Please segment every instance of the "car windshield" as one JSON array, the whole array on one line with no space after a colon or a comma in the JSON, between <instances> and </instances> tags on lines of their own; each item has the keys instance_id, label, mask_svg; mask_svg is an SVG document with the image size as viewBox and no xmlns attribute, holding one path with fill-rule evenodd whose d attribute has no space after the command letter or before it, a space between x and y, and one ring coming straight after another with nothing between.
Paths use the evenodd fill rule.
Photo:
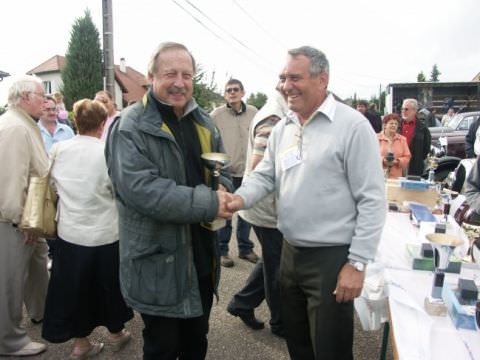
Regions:
<instances>
[{"instance_id":1,"label":"car windshield","mask_svg":"<svg viewBox=\"0 0 480 360\"><path fill-rule=\"evenodd\" d=\"M462 115L458 114L454 116L452 120L448 123L447 127L452 128L453 130L457 129L458 126L461 121L462 121L463 117Z\"/></svg>"}]
</instances>

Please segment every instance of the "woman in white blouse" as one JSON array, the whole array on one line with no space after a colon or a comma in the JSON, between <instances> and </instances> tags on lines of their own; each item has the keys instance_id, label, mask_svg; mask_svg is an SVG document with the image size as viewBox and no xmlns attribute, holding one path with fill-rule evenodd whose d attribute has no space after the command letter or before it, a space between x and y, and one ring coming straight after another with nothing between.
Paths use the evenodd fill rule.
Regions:
<instances>
[{"instance_id":1,"label":"woman in white blouse","mask_svg":"<svg viewBox=\"0 0 480 360\"><path fill-rule=\"evenodd\" d=\"M59 196L57 217L58 221L58 238L54 249L52 272L48 290L42 336L47 340L54 343L64 342L74 338L73 348L70 355L70 359L81 359L95 355L101 351L104 344L93 340L89 340L87 336L98 326L105 326L110 332L109 344L117 351L130 339L131 335L124 327L124 323L133 317L133 311L126 306L120 291L118 270L119 266L118 241L118 218L112 186L108 176L104 153L104 144L100 139L107 115L107 111L101 103L85 99L74 104L74 117L80 134L73 138L56 144L51 151L53 165L51 174L52 182Z\"/></svg>"}]
</instances>

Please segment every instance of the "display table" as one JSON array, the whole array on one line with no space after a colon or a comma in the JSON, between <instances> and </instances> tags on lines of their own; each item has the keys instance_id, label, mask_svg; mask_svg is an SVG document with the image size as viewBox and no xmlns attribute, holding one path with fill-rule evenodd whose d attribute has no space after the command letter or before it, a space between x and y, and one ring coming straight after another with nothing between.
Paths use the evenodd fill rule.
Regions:
<instances>
[{"instance_id":1,"label":"display table","mask_svg":"<svg viewBox=\"0 0 480 360\"><path fill-rule=\"evenodd\" d=\"M457 359L480 359L480 332L467 330L456 330L448 314L444 317L431 316L426 313L423 305L424 299L431 291L433 280L433 272L427 271L411 270L411 261L406 250L407 244L414 244L418 245L425 241L424 235L430 231L428 224L419 229L412 225L408 214L396 213L388 213L376 259L376 263L384 266L384 291L387 296L394 346L400 360ZM458 280L458 274L447 274L445 281L454 285ZM450 231L460 231L456 223L450 227Z\"/></svg>"}]
</instances>

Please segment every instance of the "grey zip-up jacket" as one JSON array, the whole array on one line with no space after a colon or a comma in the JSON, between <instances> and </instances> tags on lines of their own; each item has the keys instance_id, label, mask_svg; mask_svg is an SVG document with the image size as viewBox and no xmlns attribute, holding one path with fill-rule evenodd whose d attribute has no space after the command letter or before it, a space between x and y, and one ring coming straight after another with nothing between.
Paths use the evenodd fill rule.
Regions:
<instances>
[{"instance_id":1,"label":"grey zip-up jacket","mask_svg":"<svg viewBox=\"0 0 480 360\"><path fill-rule=\"evenodd\" d=\"M167 125L163 122L149 91L145 96L144 100L125 109L118 120L113 124L107 139L105 152L110 176L116 193L119 215L120 271L121 290L127 304L139 312L152 315L182 318L198 317L203 313L194 262L189 224L214 220L218 209L217 194L204 184L194 188L186 186L186 177L182 153ZM192 99L188 105L185 114L192 112L203 152L223 152L220 135L208 116ZM216 289L219 277L218 254L216 254L214 267L216 276L212 280ZM231 190L231 185L228 174L222 173L220 182ZM212 231L210 241L215 242L213 248L217 249L216 234ZM206 184L209 175L205 170Z\"/></svg>"}]
</instances>

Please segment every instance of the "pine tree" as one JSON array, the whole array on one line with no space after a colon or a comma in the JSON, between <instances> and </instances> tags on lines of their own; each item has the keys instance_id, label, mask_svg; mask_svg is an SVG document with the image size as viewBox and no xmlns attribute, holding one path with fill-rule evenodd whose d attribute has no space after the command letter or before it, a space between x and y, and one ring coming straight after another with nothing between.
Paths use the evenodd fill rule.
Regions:
<instances>
[{"instance_id":1,"label":"pine tree","mask_svg":"<svg viewBox=\"0 0 480 360\"><path fill-rule=\"evenodd\" d=\"M439 75L441 75L441 73L438 68L436 63L435 65L434 63L431 74L430 81L435 82L439 82Z\"/></svg>"},{"instance_id":2,"label":"pine tree","mask_svg":"<svg viewBox=\"0 0 480 360\"><path fill-rule=\"evenodd\" d=\"M63 84L63 93L67 109L71 109L74 103L79 100L85 98L93 98L96 92L103 88L102 59L102 54L99 37L99 33L94 24L89 10L87 9L84 16L76 19L72 27L70 39L65 59L65 66L61 73Z\"/></svg>"},{"instance_id":3,"label":"pine tree","mask_svg":"<svg viewBox=\"0 0 480 360\"><path fill-rule=\"evenodd\" d=\"M426 82L426 78L422 70L417 76L417 82Z\"/></svg>"},{"instance_id":4,"label":"pine tree","mask_svg":"<svg viewBox=\"0 0 480 360\"><path fill-rule=\"evenodd\" d=\"M266 102L268 98L267 95L261 92L256 92L258 93L251 93L246 102L247 102L247 104L254 106L258 109L261 109Z\"/></svg>"}]
</instances>

